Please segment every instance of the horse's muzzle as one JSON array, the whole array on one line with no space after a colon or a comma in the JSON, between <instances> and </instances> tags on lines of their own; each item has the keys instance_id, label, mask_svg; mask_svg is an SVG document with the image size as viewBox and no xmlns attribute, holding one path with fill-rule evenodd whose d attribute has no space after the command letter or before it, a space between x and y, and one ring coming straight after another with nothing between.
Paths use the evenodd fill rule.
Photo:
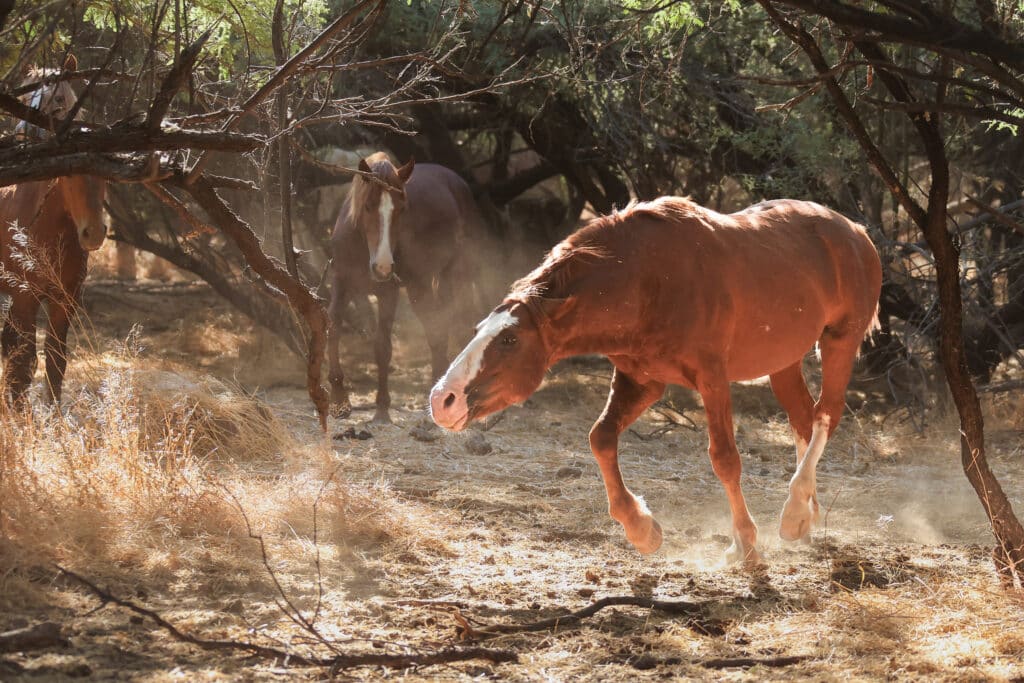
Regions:
<instances>
[{"instance_id":1,"label":"horse's muzzle","mask_svg":"<svg viewBox=\"0 0 1024 683\"><path fill-rule=\"evenodd\" d=\"M97 223L80 227L78 231L78 235L80 246L87 251L94 251L100 248L103 244L106 238L107 227L102 223Z\"/></svg>"}]
</instances>

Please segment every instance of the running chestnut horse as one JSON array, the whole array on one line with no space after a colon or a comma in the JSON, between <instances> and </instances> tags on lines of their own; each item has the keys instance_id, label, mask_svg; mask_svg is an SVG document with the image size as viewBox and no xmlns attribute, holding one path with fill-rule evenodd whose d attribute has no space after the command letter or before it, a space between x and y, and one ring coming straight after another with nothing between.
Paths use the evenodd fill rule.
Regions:
<instances>
[{"instance_id":1,"label":"running chestnut horse","mask_svg":"<svg viewBox=\"0 0 1024 683\"><path fill-rule=\"evenodd\" d=\"M818 515L815 470L825 445L841 419L846 388L861 341L875 319L882 275L877 252L862 227L826 208L806 201L782 200L765 202L726 216L679 198L660 198L593 221L555 247L537 269L515 284L502 303L477 327L477 333L432 390L429 400L434 421L445 428L462 431L468 423L527 398L539 385L547 368L560 359L577 354L605 354L614 366L608 403L590 433L590 444L605 482L611 516L623 525L628 540L642 553L656 552L662 542L662 531L643 501L624 485L618 465L618 436L673 383L699 391L708 421L710 461L726 492L731 510L734 543L727 553L728 560L758 564L757 529L749 513L740 486L741 463L734 438L729 383L768 375L773 391L789 417L796 441L797 463L781 519L780 536L791 541L805 536ZM801 372L801 360L817 341L821 356L823 389L814 403Z\"/></svg>"},{"instance_id":2,"label":"running chestnut horse","mask_svg":"<svg viewBox=\"0 0 1024 683\"><path fill-rule=\"evenodd\" d=\"M477 271L475 252L482 237L482 222L468 186L455 172L436 164L409 162L397 169L385 153L379 152L361 161L336 223L332 237L333 276L330 309L329 352L332 404L336 415L347 416L351 410L338 355L339 329L347 302L375 293L378 303L377 328L375 347L378 381L374 422L390 423L388 378L392 352L392 332L400 287L405 285L412 308L425 329L432 362L432 381L440 377L448 364L448 341L453 319L465 319L467 327L480 311L473 311L473 286Z\"/></svg>"},{"instance_id":3,"label":"running chestnut horse","mask_svg":"<svg viewBox=\"0 0 1024 683\"><path fill-rule=\"evenodd\" d=\"M47 390L44 396L52 402L59 401L67 362L67 335L71 319L78 308L87 268L88 252L100 248L105 238L103 206L106 193L106 181L88 176L67 176L46 181L28 182L0 188L0 291L12 298L0 341L3 359L3 401L22 408L36 367L36 319L41 303L47 301L48 325L45 347ZM68 114L77 99L66 80L53 84L41 85L23 98L24 102L59 122ZM18 135L27 139L40 138L45 132L22 121L17 128ZM34 70L25 82L39 82L58 73L51 70ZM63 71L75 70L76 62L70 57Z\"/></svg>"}]
</instances>

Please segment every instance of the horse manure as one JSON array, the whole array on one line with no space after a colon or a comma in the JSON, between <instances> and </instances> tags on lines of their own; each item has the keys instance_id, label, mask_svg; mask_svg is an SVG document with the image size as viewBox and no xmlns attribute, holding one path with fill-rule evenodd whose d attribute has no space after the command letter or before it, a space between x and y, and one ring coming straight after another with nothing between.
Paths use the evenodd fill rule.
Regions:
<instances>
[{"instance_id":1,"label":"horse manure","mask_svg":"<svg viewBox=\"0 0 1024 683\"><path fill-rule=\"evenodd\" d=\"M350 426L345 430L335 434L332 438L336 440L350 439L359 440L367 440L373 438L372 434L364 429L358 430Z\"/></svg>"}]
</instances>

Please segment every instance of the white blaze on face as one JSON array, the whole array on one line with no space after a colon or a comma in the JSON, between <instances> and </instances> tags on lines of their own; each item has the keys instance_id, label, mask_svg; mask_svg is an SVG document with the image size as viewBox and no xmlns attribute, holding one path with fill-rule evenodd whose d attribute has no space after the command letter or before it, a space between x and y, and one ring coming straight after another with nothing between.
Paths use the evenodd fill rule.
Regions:
<instances>
[{"instance_id":1,"label":"white blaze on face","mask_svg":"<svg viewBox=\"0 0 1024 683\"><path fill-rule=\"evenodd\" d=\"M389 275L394 263L390 237L394 208L393 201L389 192L385 191L381 193L379 205L379 240L372 266L382 275Z\"/></svg>"},{"instance_id":2,"label":"white blaze on face","mask_svg":"<svg viewBox=\"0 0 1024 683\"><path fill-rule=\"evenodd\" d=\"M431 414L436 423L445 428L459 430L464 427L468 419L468 408L466 389L479 373L485 351L493 340L505 330L516 325L519 320L506 310L491 314L477 326L477 333L452 363L447 372L437 383L431 392Z\"/></svg>"}]
</instances>

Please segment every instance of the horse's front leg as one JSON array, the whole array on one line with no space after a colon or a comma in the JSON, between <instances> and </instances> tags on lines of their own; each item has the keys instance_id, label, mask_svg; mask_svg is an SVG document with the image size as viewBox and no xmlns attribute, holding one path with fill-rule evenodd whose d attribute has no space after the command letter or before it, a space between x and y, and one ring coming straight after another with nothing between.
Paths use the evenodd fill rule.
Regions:
<instances>
[{"instance_id":1,"label":"horse's front leg","mask_svg":"<svg viewBox=\"0 0 1024 683\"><path fill-rule=\"evenodd\" d=\"M725 373L710 371L697 378L697 388L703 400L708 423L709 441L709 455L714 472L724 486L731 510L734 542L725 555L728 562L743 561L748 567L762 563L756 547L757 528L747 508L740 484L742 466L735 442L729 386ZM714 367L709 362L705 367Z\"/></svg>"},{"instance_id":2,"label":"horse's front leg","mask_svg":"<svg viewBox=\"0 0 1024 683\"><path fill-rule=\"evenodd\" d=\"M616 368L613 375L611 388L606 407L590 432L590 445L602 474L608 499L610 516L623 526L628 540L642 553L651 553L657 550L663 541L661 528L648 509L642 498L635 496L624 484L618 464L618 437L645 410L662 396L665 387L663 383L653 382L641 385Z\"/></svg>"},{"instance_id":3,"label":"horse's front leg","mask_svg":"<svg viewBox=\"0 0 1024 683\"><path fill-rule=\"evenodd\" d=\"M31 295L13 299L4 328L2 341L4 349L4 385L3 400L18 410L26 408L26 395L36 368L36 320L39 304Z\"/></svg>"},{"instance_id":4,"label":"horse's front leg","mask_svg":"<svg viewBox=\"0 0 1024 683\"><path fill-rule=\"evenodd\" d=\"M69 305L50 303L48 307L48 326L45 344L45 364L47 384L47 391L44 395L47 402L51 404L60 402L62 391L62 385L67 365L67 336L74 309Z\"/></svg>"},{"instance_id":5,"label":"horse's front leg","mask_svg":"<svg viewBox=\"0 0 1024 683\"><path fill-rule=\"evenodd\" d=\"M399 293L399 285L392 280L378 285L376 290L378 302L378 319L377 332L375 340L375 356L378 374L378 388L376 400L376 410L372 422L380 424L391 424L389 409L391 403L388 383L390 367L392 356L392 334Z\"/></svg>"},{"instance_id":6,"label":"horse's front leg","mask_svg":"<svg viewBox=\"0 0 1024 683\"><path fill-rule=\"evenodd\" d=\"M341 418L348 417L351 413L351 403L344 382L344 373L341 366L339 356L340 328L347 299L347 294L340 282L336 280L332 287L329 309L329 319L327 345L329 368L328 380L331 386L331 412L334 417Z\"/></svg>"}]
</instances>

